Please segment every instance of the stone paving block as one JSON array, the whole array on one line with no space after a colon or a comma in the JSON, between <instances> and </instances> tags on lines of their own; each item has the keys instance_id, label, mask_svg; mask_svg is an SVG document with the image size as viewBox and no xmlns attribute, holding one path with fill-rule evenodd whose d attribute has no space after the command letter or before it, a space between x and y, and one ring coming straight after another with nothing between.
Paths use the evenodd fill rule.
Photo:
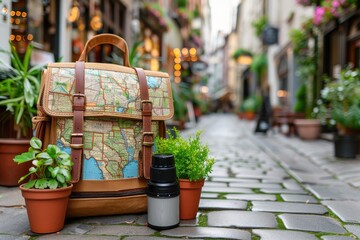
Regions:
<instances>
[{"instance_id":1,"label":"stone paving block","mask_svg":"<svg viewBox=\"0 0 360 240\"><path fill-rule=\"evenodd\" d=\"M322 236L321 239L326 240L353 240L355 239L349 236L345 236L333 235L328 235L326 236Z\"/></svg>"},{"instance_id":2,"label":"stone paving block","mask_svg":"<svg viewBox=\"0 0 360 240\"><path fill-rule=\"evenodd\" d=\"M337 186L339 185L309 185L305 186L308 190L312 192L317 198L324 200L359 200L360 198L360 191L349 186L344 184L344 185Z\"/></svg>"},{"instance_id":3,"label":"stone paving block","mask_svg":"<svg viewBox=\"0 0 360 240\"><path fill-rule=\"evenodd\" d=\"M147 223L143 224L143 221L141 221L142 215L146 220L147 216L146 214L131 214L129 215L123 215L103 216L88 217L67 219L66 222L70 224L74 222L86 224L108 225L109 224L125 224L134 223L144 225Z\"/></svg>"},{"instance_id":4,"label":"stone paving block","mask_svg":"<svg viewBox=\"0 0 360 240\"><path fill-rule=\"evenodd\" d=\"M224 182L217 182L209 181L205 181L204 186L209 187L228 187L228 184Z\"/></svg>"},{"instance_id":5,"label":"stone paving block","mask_svg":"<svg viewBox=\"0 0 360 240\"><path fill-rule=\"evenodd\" d=\"M335 213L342 221L350 223L360 223L360 201L322 201L321 203L325 205Z\"/></svg>"},{"instance_id":6,"label":"stone paving block","mask_svg":"<svg viewBox=\"0 0 360 240\"><path fill-rule=\"evenodd\" d=\"M261 237L261 240L315 240L319 239L314 235L309 233L295 231L287 230L271 230L265 229L267 230L261 229L257 229L253 230L253 234L255 234Z\"/></svg>"},{"instance_id":7,"label":"stone paving block","mask_svg":"<svg viewBox=\"0 0 360 240\"><path fill-rule=\"evenodd\" d=\"M283 187L279 184L273 183L229 183L229 186L232 187L239 187L255 189L258 188L276 189L280 189Z\"/></svg>"},{"instance_id":8,"label":"stone paving block","mask_svg":"<svg viewBox=\"0 0 360 240\"><path fill-rule=\"evenodd\" d=\"M201 198L210 198L215 199L219 196L218 195L217 193L206 193L202 192L201 194Z\"/></svg>"},{"instance_id":9,"label":"stone paving block","mask_svg":"<svg viewBox=\"0 0 360 240\"><path fill-rule=\"evenodd\" d=\"M21 192L19 188L17 187L0 187L0 206L8 207L11 206L23 206L25 205L25 201L21 194Z\"/></svg>"},{"instance_id":10,"label":"stone paving block","mask_svg":"<svg viewBox=\"0 0 360 240\"><path fill-rule=\"evenodd\" d=\"M235 182L249 182L256 183L260 182L259 180L255 179L244 179L228 177L213 177L212 176L211 181L216 182L230 182L228 183Z\"/></svg>"},{"instance_id":11,"label":"stone paving block","mask_svg":"<svg viewBox=\"0 0 360 240\"><path fill-rule=\"evenodd\" d=\"M132 237L128 237L120 238L123 240L174 240L174 238L159 237L151 236L130 236ZM196 239L192 238L192 240L199 240L201 239Z\"/></svg>"},{"instance_id":12,"label":"stone paving block","mask_svg":"<svg viewBox=\"0 0 360 240\"><path fill-rule=\"evenodd\" d=\"M22 207L20 208L5 208L1 207L0 210L0 233L3 234L16 235L20 235L22 234L30 231L26 209Z\"/></svg>"},{"instance_id":13,"label":"stone paving block","mask_svg":"<svg viewBox=\"0 0 360 240\"><path fill-rule=\"evenodd\" d=\"M290 173L295 179L304 184L304 183L315 184L331 184L339 181L333 179L332 175L331 175L328 173L307 172L303 172L291 170ZM317 169L319 168L314 168Z\"/></svg>"},{"instance_id":14,"label":"stone paving block","mask_svg":"<svg viewBox=\"0 0 360 240\"><path fill-rule=\"evenodd\" d=\"M27 236L23 235L22 236L12 235L0 235L0 239L3 240L29 240L31 236Z\"/></svg>"},{"instance_id":15,"label":"stone paving block","mask_svg":"<svg viewBox=\"0 0 360 240\"><path fill-rule=\"evenodd\" d=\"M202 189L202 192L210 192L215 193L213 192L220 193L252 193L254 192L250 189L246 188L240 188L222 187L208 187L204 186Z\"/></svg>"},{"instance_id":16,"label":"stone paving block","mask_svg":"<svg viewBox=\"0 0 360 240\"><path fill-rule=\"evenodd\" d=\"M294 190L296 189L269 189L261 188L260 191L266 193L280 194L284 193L291 194L301 194L308 193L304 190L300 189Z\"/></svg>"},{"instance_id":17,"label":"stone paving block","mask_svg":"<svg viewBox=\"0 0 360 240\"><path fill-rule=\"evenodd\" d=\"M284 201L288 202L292 202L309 203L318 203L318 200L312 196L307 195L303 195L287 194L281 194L281 198L282 197Z\"/></svg>"},{"instance_id":18,"label":"stone paving block","mask_svg":"<svg viewBox=\"0 0 360 240\"><path fill-rule=\"evenodd\" d=\"M166 236L178 237L203 238L207 238L228 239L251 240L251 234L247 231L236 229L221 228L203 227L180 227L172 229L161 231L160 234Z\"/></svg>"},{"instance_id":19,"label":"stone paving block","mask_svg":"<svg viewBox=\"0 0 360 240\"><path fill-rule=\"evenodd\" d=\"M242 210L247 208L247 202L245 201L236 200L212 199L201 199L199 204L199 208L202 209L227 209Z\"/></svg>"},{"instance_id":20,"label":"stone paving block","mask_svg":"<svg viewBox=\"0 0 360 240\"><path fill-rule=\"evenodd\" d=\"M267 194L226 194L225 197L226 199L243 200L251 201L255 200L262 201L274 201L276 200L276 196L275 195Z\"/></svg>"},{"instance_id":21,"label":"stone paving block","mask_svg":"<svg viewBox=\"0 0 360 240\"><path fill-rule=\"evenodd\" d=\"M288 229L305 231L318 232L338 233L342 234L347 232L341 225L338 221L330 217L324 216L313 215L303 214L281 214L279 217L283 222L286 228Z\"/></svg>"},{"instance_id":22,"label":"stone paving block","mask_svg":"<svg viewBox=\"0 0 360 240\"><path fill-rule=\"evenodd\" d=\"M64 227L65 228L61 230L62 235L63 234L79 234L81 235L86 233L95 227L92 225L77 223L68 224L66 223Z\"/></svg>"},{"instance_id":23,"label":"stone paving block","mask_svg":"<svg viewBox=\"0 0 360 240\"><path fill-rule=\"evenodd\" d=\"M295 213L300 213L319 214L323 214L327 213L327 209L323 206L319 204L309 204L301 203L283 202L279 202L259 201L253 201L252 211L257 211L274 212Z\"/></svg>"},{"instance_id":24,"label":"stone paving block","mask_svg":"<svg viewBox=\"0 0 360 240\"><path fill-rule=\"evenodd\" d=\"M116 236L110 236L100 235L96 236L88 235L72 235L54 234L49 234L47 235L42 235L36 238L36 239L45 240L89 240L87 239L92 240L117 240L120 238Z\"/></svg>"},{"instance_id":25,"label":"stone paving block","mask_svg":"<svg viewBox=\"0 0 360 240\"><path fill-rule=\"evenodd\" d=\"M244 173L240 174L236 174L236 177L246 179L284 179L288 176L285 177L272 175L262 174L249 174Z\"/></svg>"},{"instance_id":26,"label":"stone paving block","mask_svg":"<svg viewBox=\"0 0 360 240\"><path fill-rule=\"evenodd\" d=\"M356 236L360 239L360 226L358 225L352 225L348 224L350 225L345 225L345 228L350 232Z\"/></svg>"},{"instance_id":27,"label":"stone paving block","mask_svg":"<svg viewBox=\"0 0 360 240\"><path fill-rule=\"evenodd\" d=\"M157 231L150 228L143 226L122 225L104 225L100 226L96 226L86 234L91 235L112 235L116 236L133 235L140 235L138 236L151 235L153 234Z\"/></svg>"},{"instance_id":28,"label":"stone paving block","mask_svg":"<svg viewBox=\"0 0 360 240\"><path fill-rule=\"evenodd\" d=\"M208 226L217 227L229 227L250 228L277 228L277 222L274 214L270 213L257 212L243 211L231 211L225 210L223 211L212 211L207 214L208 220Z\"/></svg>"},{"instance_id":29,"label":"stone paving block","mask_svg":"<svg viewBox=\"0 0 360 240\"><path fill-rule=\"evenodd\" d=\"M287 189L296 190L303 190L303 188L293 179L288 179L282 182L283 186Z\"/></svg>"}]
</instances>

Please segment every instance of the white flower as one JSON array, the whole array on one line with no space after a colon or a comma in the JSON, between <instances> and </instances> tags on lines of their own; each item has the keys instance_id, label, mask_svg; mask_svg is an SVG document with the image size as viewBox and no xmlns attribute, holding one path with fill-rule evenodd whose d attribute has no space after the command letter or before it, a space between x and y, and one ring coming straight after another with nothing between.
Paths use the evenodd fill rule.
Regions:
<instances>
[{"instance_id":1,"label":"white flower","mask_svg":"<svg viewBox=\"0 0 360 240\"><path fill-rule=\"evenodd\" d=\"M332 125L336 125L336 121L334 119L330 119L329 123Z\"/></svg>"},{"instance_id":2,"label":"white flower","mask_svg":"<svg viewBox=\"0 0 360 240\"><path fill-rule=\"evenodd\" d=\"M319 108L318 107L314 107L313 110L314 113L318 113L319 112Z\"/></svg>"},{"instance_id":3,"label":"white flower","mask_svg":"<svg viewBox=\"0 0 360 240\"><path fill-rule=\"evenodd\" d=\"M345 89L341 86L340 86L336 89L341 92L342 91Z\"/></svg>"}]
</instances>

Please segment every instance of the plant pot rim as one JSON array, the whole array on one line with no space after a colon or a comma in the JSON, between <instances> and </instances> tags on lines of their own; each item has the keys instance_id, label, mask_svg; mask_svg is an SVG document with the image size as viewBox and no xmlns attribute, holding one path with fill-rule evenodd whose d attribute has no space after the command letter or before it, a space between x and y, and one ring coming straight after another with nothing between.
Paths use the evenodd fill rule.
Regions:
<instances>
[{"instance_id":1,"label":"plant pot rim","mask_svg":"<svg viewBox=\"0 0 360 240\"><path fill-rule=\"evenodd\" d=\"M31 189L27 188L24 188L23 185L27 183L24 183L20 185L19 188L21 191L36 192L44 192L44 193L48 192L61 191L66 190L73 187L73 184L71 183L66 187L59 188L53 189L41 189L29 188Z\"/></svg>"},{"instance_id":2,"label":"plant pot rim","mask_svg":"<svg viewBox=\"0 0 360 240\"><path fill-rule=\"evenodd\" d=\"M321 123L319 119L295 119L294 122L295 125L320 125Z\"/></svg>"}]
</instances>

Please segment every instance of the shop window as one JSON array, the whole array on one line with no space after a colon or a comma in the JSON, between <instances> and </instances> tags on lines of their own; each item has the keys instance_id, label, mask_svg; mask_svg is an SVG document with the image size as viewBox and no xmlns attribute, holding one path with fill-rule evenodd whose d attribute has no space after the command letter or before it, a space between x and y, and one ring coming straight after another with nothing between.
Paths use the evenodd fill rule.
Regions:
<instances>
[{"instance_id":1,"label":"shop window","mask_svg":"<svg viewBox=\"0 0 360 240\"><path fill-rule=\"evenodd\" d=\"M56 25L57 13L57 0L20 0L18 1L14 1L12 7L12 11L10 12L12 27L10 38L20 55L24 54L27 46L31 42L36 48L57 54L58 51L56 42L58 30Z\"/></svg>"}]
</instances>

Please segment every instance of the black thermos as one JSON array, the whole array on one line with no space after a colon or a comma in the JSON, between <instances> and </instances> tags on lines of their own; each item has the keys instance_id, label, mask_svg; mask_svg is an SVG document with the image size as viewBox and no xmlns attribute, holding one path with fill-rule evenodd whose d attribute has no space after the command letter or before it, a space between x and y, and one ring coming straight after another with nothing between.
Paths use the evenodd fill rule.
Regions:
<instances>
[{"instance_id":1,"label":"black thermos","mask_svg":"<svg viewBox=\"0 0 360 240\"><path fill-rule=\"evenodd\" d=\"M179 185L176 176L176 170L173 155L167 154L155 154L152 158L152 165L150 169L150 179L148 183L148 195L147 199L148 203L148 226L157 230L161 230L173 228L179 226Z\"/></svg>"}]
</instances>

